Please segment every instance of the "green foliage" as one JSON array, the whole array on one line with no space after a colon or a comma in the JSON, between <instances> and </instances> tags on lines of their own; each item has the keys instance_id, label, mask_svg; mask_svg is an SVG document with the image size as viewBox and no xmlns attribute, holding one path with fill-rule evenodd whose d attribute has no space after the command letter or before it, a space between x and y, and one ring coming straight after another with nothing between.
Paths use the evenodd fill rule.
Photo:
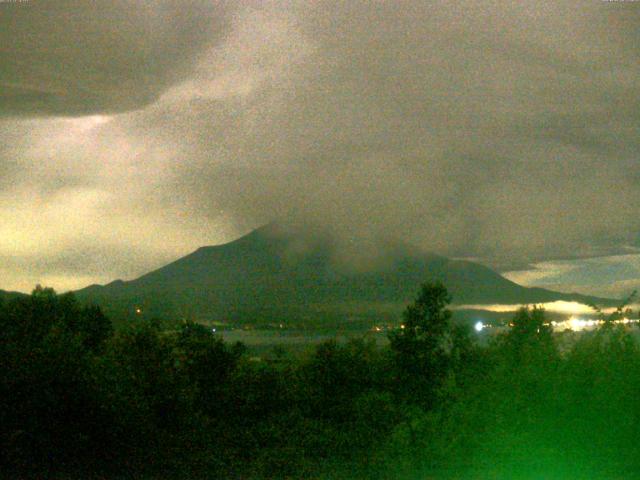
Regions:
<instances>
[{"instance_id":1,"label":"green foliage","mask_svg":"<svg viewBox=\"0 0 640 480\"><path fill-rule=\"evenodd\" d=\"M504 353L509 356L508 361L514 365L527 365L534 368L539 368L546 363L552 362L556 359L558 354L553 335L551 325L546 321L544 309L535 305L533 308L523 307L518 310L511 322L509 332L497 339L504 343Z\"/></svg>"},{"instance_id":2,"label":"green foliage","mask_svg":"<svg viewBox=\"0 0 640 480\"><path fill-rule=\"evenodd\" d=\"M513 326L483 347L474 342L466 327L456 323L447 307L450 297L442 284L426 284L404 314L404 327L391 333L388 348L362 339L322 342L298 358L281 349L259 359L246 354L243 345L228 345L204 326L186 322L170 332L157 322L140 318L115 334L99 309L80 306L73 297L38 287L31 296L0 303L0 477L5 478L164 478L322 479L509 478L632 478L640 465L640 347L633 331L613 325L565 339L561 350L541 308L521 308L510 322Z\"/></svg>"},{"instance_id":3,"label":"green foliage","mask_svg":"<svg viewBox=\"0 0 640 480\"><path fill-rule=\"evenodd\" d=\"M103 349L112 332L109 322L97 308L81 307L72 295L57 296L53 290L37 287L31 296L9 301L0 306L0 436L2 461L17 468L27 469L34 465L46 468L56 465L76 464L78 454L86 453L98 440L93 429L98 417L98 406L93 395L89 373L91 363L96 354Z\"/></svg>"},{"instance_id":4,"label":"green foliage","mask_svg":"<svg viewBox=\"0 0 640 480\"><path fill-rule=\"evenodd\" d=\"M625 317L630 318L633 313L629 306L636 300L638 291L634 290L626 297L622 299L620 303L616 306L615 310L608 315L603 311L602 307L594 303L588 304L594 311L597 315L599 320L605 321L607 325L611 325L614 321L619 320Z\"/></svg>"},{"instance_id":5,"label":"green foliage","mask_svg":"<svg viewBox=\"0 0 640 480\"><path fill-rule=\"evenodd\" d=\"M176 367L184 378L188 386L193 390L194 400L197 404L199 409L211 416L222 414L220 407L225 403L225 390L227 386L227 381L235 369L243 351L241 346L228 347L221 338L213 335L210 329L198 324L189 322L182 325L177 337L174 342L175 347L172 353Z\"/></svg>"},{"instance_id":6,"label":"green foliage","mask_svg":"<svg viewBox=\"0 0 640 480\"><path fill-rule=\"evenodd\" d=\"M463 353L467 343L464 330L452 328L451 322L452 312L446 308L451 301L451 297L443 284L439 282L423 284L414 303L408 306L403 315L403 323L400 328L391 331L389 335L390 347L394 355L398 376L398 386L408 401L417 401L427 408L433 407L440 389L450 375L453 364Z\"/></svg>"}]
</instances>

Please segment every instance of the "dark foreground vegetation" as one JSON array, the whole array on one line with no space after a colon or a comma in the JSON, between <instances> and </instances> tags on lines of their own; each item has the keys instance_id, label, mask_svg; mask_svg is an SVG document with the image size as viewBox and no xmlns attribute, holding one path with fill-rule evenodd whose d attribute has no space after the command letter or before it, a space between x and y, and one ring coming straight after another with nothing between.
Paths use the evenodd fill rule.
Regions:
<instances>
[{"instance_id":1,"label":"dark foreground vegetation","mask_svg":"<svg viewBox=\"0 0 640 480\"><path fill-rule=\"evenodd\" d=\"M203 326L189 322L170 332L154 322L142 321L116 332L99 309L80 306L73 297L38 288L28 297L0 304L0 457L3 478L71 478L352 479L393 479L636 478L640 469L640 350L630 331L611 324L581 335L561 352L539 309L522 309L513 320L514 327L485 346L479 346L464 328L456 325L446 307L450 299L442 284L427 284L404 313L403 327L391 332L389 347L381 348L363 340L321 343L300 357L278 348L259 360L248 355L240 344L227 345Z\"/></svg>"}]
</instances>

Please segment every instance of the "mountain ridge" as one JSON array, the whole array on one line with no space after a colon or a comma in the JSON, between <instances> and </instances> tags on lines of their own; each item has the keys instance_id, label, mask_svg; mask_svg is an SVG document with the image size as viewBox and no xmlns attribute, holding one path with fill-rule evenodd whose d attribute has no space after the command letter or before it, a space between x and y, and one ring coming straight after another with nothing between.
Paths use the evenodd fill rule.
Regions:
<instances>
[{"instance_id":1,"label":"mountain ridge","mask_svg":"<svg viewBox=\"0 0 640 480\"><path fill-rule=\"evenodd\" d=\"M440 280L448 287L456 304L522 304L543 303L559 300L611 304L612 300L577 294L567 294L544 289L523 287L503 277L484 265L464 260L454 260L397 246L391 247L386 262L369 270L341 266L335 262L333 245L324 238L308 242L297 234L284 232L267 225L235 240L221 245L200 247L188 255L130 281L117 280L104 286L94 285L74 292L81 301L99 304L108 312L125 317L140 310L150 315L178 319L190 318L200 321L224 321L240 323L268 323L284 319L302 322L320 323L329 317L352 317L371 313L378 304L397 305L399 310L414 298L421 284L428 280Z\"/></svg>"},{"instance_id":2,"label":"mountain ridge","mask_svg":"<svg viewBox=\"0 0 640 480\"><path fill-rule=\"evenodd\" d=\"M27 296L27 294L21 292L11 291L0 290L0 301L12 300L13 299Z\"/></svg>"}]
</instances>

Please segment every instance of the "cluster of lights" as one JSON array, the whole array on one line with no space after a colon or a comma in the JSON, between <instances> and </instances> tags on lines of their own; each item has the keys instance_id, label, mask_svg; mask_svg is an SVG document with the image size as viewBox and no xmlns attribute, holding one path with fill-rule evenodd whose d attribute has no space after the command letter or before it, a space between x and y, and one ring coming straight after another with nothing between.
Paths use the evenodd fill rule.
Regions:
<instances>
[{"instance_id":1,"label":"cluster of lights","mask_svg":"<svg viewBox=\"0 0 640 480\"><path fill-rule=\"evenodd\" d=\"M555 331L566 331L564 330L580 331L597 327L607 323L605 320L597 319L583 319L574 317L570 317L568 320L560 321L552 321L545 325L551 325ZM640 323L640 319L636 319L622 318L624 319L614 320L610 323L623 325ZM475 331L479 333L487 328L491 328L492 326L479 321L474 324ZM507 326L512 327L511 323Z\"/></svg>"},{"instance_id":2,"label":"cluster of lights","mask_svg":"<svg viewBox=\"0 0 640 480\"><path fill-rule=\"evenodd\" d=\"M567 320L559 322L554 321L550 322L555 331L556 330L562 331L567 329L575 331L579 331L596 327L608 323L604 320L598 319L583 319L572 317ZM638 319L630 319L625 317L624 319L614 320L610 323L626 325L640 322Z\"/></svg>"}]
</instances>

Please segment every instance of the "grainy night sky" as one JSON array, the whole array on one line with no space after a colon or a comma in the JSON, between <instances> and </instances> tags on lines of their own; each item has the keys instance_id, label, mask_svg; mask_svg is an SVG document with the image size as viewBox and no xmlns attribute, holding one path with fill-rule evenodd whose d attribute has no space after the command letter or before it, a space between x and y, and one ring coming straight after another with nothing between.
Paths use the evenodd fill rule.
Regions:
<instances>
[{"instance_id":1,"label":"grainy night sky","mask_svg":"<svg viewBox=\"0 0 640 480\"><path fill-rule=\"evenodd\" d=\"M375 258L379 241L401 240L444 255L477 259L522 282L599 293L625 290L640 282L640 2L569 1L247 1L37 0L0 2L0 288L28 291L38 282L63 290L138 275L202 246L226 242L270 220L334 232L349 259L352 251Z\"/></svg>"}]
</instances>

